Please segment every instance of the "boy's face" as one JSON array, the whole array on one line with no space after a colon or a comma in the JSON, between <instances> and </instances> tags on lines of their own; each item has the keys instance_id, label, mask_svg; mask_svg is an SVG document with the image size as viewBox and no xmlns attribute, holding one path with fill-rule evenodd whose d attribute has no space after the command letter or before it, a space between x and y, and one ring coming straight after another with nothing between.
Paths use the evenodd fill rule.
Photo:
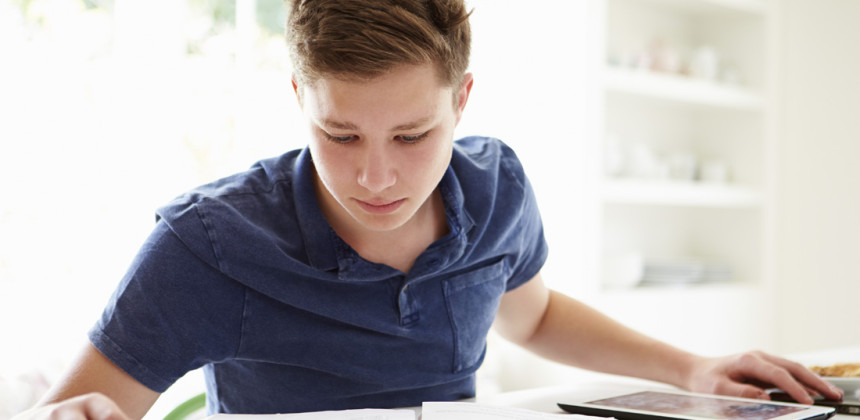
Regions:
<instances>
[{"instance_id":1,"label":"boy's face","mask_svg":"<svg viewBox=\"0 0 860 420\"><path fill-rule=\"evenodd\" d=\"M454 128L459 121L472 85L471 75L467 75L464 82L458 89L455 105L453 88L439 82L434 66L428 65L404 66L376 79L362 82L322 79L309 86L296 87L303 110L309 119L311 134L310 149L315 165L320 205L330 222L357 233L364 231L391 231L406 225L420 211L428 211L428 198L435 190L450 162Z\"/></svg>"}]
</instances>

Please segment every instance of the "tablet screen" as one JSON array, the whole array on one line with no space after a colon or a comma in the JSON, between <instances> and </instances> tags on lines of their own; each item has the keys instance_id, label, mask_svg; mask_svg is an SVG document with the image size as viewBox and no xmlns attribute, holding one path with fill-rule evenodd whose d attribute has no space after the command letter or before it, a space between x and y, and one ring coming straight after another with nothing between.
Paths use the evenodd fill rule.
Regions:
<instances>
[{"instance_id":1,"label":"tablet screen","mask_svg":"<svg viewBox=\"0 0 860 420\"><path fill-rule=\"evenodd\" d=\"M728 419L765 420L782 416L804 410L804 407L780 405L764 401L760 402L742 401L658 392L648 391L588 402L591 404L614 408L655 412L673 415L706 418L721 420Z\"/></svg>"}]
</instances>

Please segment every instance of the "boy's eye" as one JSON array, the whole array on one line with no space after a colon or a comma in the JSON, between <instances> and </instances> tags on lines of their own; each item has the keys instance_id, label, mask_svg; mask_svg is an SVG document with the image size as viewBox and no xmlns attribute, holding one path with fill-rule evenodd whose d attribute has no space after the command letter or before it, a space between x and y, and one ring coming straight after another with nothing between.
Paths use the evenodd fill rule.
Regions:
<instances>
[{"instance_id":1,"label":"boy's eye","mask_svg":"<svg viewBox=\"0 0 860 420\"><path fill-rule=\"evenodd\" d=\"M340 136L335 136L328 133L325 133L326 137L331 141L339 143L346 143L350 141L355 137L354 135Z\"/></svg>"},{"instance_id":2,"label":"boy's eye","mask_svg":"<svg viewBox=\"0 0 860 420\"><path fill-rule=\"evenodd\" d=\"M403 135L397 136L400 140L406 143L416 143L423 139L429 135L429 131L427 132L413 136L409 136Z\"/></svg>"}]
</instances>

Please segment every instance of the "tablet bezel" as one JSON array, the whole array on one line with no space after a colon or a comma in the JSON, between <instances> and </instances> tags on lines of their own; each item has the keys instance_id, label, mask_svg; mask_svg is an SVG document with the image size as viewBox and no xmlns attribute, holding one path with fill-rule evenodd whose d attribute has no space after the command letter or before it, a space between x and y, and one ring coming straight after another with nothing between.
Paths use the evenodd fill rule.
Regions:
<instances>
[{"instance_id":1,"label":"tablet bezel","mask_svg":"<svg viewBox=\"0 0 860 420\"><path fill-rule=\"evenodd\" d=\"M826 419L834 415L836 410L831 407L827 407L763 400L713 395L670 390L641 389L637 391L629 390L603 393L602 395L595 395L572 402L561 402L557 403L559 407L568 412L603 417L614 417L621 420L727 420L708 417L699 417L681 414L625 408L596 404L594 402L606 399L626 396L644 392L650 392L691 397L698 397L722 401L734 401L759 404L769 404L781 406L799 407L803 410L771 418L766 420L821 420Z\"/></svg>"}]
</instances>

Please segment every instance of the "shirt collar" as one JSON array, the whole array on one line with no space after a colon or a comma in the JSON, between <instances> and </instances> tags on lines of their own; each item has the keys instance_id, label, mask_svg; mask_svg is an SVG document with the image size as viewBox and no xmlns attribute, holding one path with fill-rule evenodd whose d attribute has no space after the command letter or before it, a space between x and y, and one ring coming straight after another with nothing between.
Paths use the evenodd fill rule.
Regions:
<instances>
[{"instance_id":1,"label":"shirt collar","mask_svg":"<svg viewBox=\"0 0 860 420\"><path fill-rule=\"evenodd\" d=\"M310 150L306 147L299 154L295 163L293 182L294 199L301 232L309 264L315 268L326 271L345 271L338 276L347 275L358 256L336 234L324 217L318 203L314 186L314 168ZM439 185L444 204L450 231L445 239L457 238L448 256L449 261L458 259L464 252L467 242L467 235L475 224L465 208L463 190L453 168L449 165ZM373 270L380 272L381 266Z\"/></svg>"},{"instance_id":2,"label":"shirt collar","mask_svg":"<svg viewBox=\"0 0 860 420\"><path fill-rule=\"evenodd\" d=\"M309 263L313 267L326 271L331 271L339 268L335 239L336 235L324 217L317 201L314 185L314 167L309 148L305 147L298 156L295 162L293 181L294 200L300 228Z\"/></svg>"},{"instance_id":3,"label":"shirt collar","mask_svg":"<svg viewBox=\"0 0 860 420\"><path fill-rule=\"evenodd\" d=\"M472 228L475 224L472 218L465 209L465 199L461 185L451 165L449 165L441 181L439 186L445 207L446 214L451 232L459 236L465 236Z\"/></svg>"}]
</instances>

